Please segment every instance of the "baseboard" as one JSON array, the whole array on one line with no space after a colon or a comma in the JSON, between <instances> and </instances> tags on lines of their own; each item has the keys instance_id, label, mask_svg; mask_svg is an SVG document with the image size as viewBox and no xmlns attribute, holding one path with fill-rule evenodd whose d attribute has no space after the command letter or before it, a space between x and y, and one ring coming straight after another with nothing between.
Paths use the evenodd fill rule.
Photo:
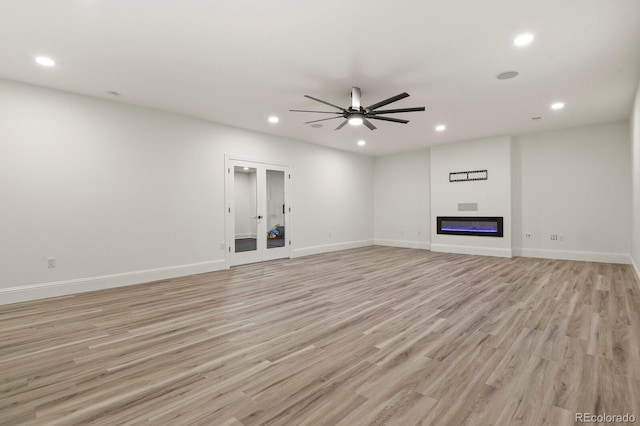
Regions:
<instances>
[{"instance_id":1,"label":"baseboard","mask_svg":"<svg viewBox=\"0 0 640 426\"><path fill-rule=\"evenodd\" d=\"M514 248L513 251L514 256L539 258L565 260L570 260L596 262L608 263L625 264L632 263L629 254L612 253L590 252L581 251L559 250L536 249L526 248Z\"/></svg>"},{"instance_id":2,"label":"baseboard","mask_svg":"<svg viewBox=\"0 0 640 426\"><path fill-rule=\"evenodd\" d=\"M431 243L431 252L438 252L477 255L499 257L505 257L509 258L512 257L512 250L504 248L494 248L471 246L465 246L442 244L437 244Z\"/></svg>"},{"instance_id":3,"label":"baseboard","mask_svg":"<svg viewBox=\"0 0 640 426\"><path fill-rule=\"evenodd\" d=\"M223 258L219 260L160 268L100 276L53 282L34 284L0 289L0 305L69 295L92 291L119 287L143 283L220 270L228 268Z\"/></svg>"},{"instance_id":4,"label":"baseboard","mask_svg":"<svg viewBox=\"0 0 640 426\"><path fill-rule=\"evenodd\" d=\"M638 264L636 263L634 258L631 255L629 256L630 262L634 270L636 277L636 279L640 287L640 268Z\"/></svg>"},{"instance_id":5,"label":"baseboard","mask_svg":"<svg viewBox=\"0 0 640 426\"><path fill-rule=\"evenodd\" d=\"M324 253L349 249L358 248L374 245L374 240L360 240L362 241L357 241L341 243L322 245L316 246L297 249L292 249L292 258Z\"/></svg>"},{"instance_id":6,"label":"baseboard","mask_svg":"<svg viewBox=\"0 0 640 426\"><path fill-rule=\"evenodd\" d=\"M374 239L374 245L394 247L405 248L412 248L419 249L430 250L431 244L428 242L410 241L400 240Z\"/></svg>"}]
</instances>

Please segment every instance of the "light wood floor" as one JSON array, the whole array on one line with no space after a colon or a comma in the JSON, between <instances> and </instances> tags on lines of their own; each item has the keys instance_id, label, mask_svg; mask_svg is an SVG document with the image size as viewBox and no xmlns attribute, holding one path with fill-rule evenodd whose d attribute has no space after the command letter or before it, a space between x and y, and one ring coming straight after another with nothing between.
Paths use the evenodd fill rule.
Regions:
<instances>
[{"instance_id":1,"label":"light wood floor","mask_svg":"<svg viewBox=\"0 0 640 426\"><path fill-rule=\"evenodd\" d=\"M134 424L177 425L340 424L459 425L572 424L576 412L640 415L640 291L630 266L521 258L507 259L432 253L420 250L372 247L283 261L278 261L144 285L0 307L0 424Z\"/></svg>"}]
</instances>

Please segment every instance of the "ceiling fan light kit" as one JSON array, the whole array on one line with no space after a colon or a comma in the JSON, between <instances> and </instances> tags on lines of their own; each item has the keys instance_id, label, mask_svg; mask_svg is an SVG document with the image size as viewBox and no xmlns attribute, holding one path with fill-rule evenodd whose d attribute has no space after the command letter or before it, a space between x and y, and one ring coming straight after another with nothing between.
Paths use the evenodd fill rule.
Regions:
<instances>
[{"instance_id":1,"label":"ceiling fan light kit","mask_svg":"<svg viewBox=\"0 0 640 426\"><path fill-rule=\"evenodd\" d=\"M358 126L362 125L364 121L364 117L358 114L351 114L351 115L348 120L349 124L353 126Z\"/></svg>"},{"instance_id":2,"label":"ceiling fan light kit","mask_svg":"<svg viewBox=\"0 0 640 426\"><path fill-rule=\"evenodd\" d=\"M304 112L328 114L334 114L334 117L327 118L305 122L304 124L308 124L335 119L344 118L344 121L334 130L339 130L348 123L353 126L359 126L363 124L372 131L377 128L368 120L378 120L404 124L410 123L408 120L380 116L377 114L393 114L397 113L425 111L425 107L417 107L396 109L378 110L379 108L410 96L405 92L366 107L361 107L361 89L357 87L353 87L351 92L352 104L349 108L343 108L333 104L308 95L304 95L305 97L332 107L338 109L340 112L331 111L289 110L293 112Z\"/></svg>"}]
</instances>

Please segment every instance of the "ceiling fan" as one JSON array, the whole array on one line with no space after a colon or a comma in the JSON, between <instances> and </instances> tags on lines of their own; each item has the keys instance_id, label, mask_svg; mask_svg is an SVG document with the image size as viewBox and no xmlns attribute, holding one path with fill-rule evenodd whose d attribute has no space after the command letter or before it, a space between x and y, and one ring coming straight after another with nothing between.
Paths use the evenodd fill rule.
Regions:
<instances>
[{"instance_id":1,"label":"ceiling fan","mask_svg":"<svg viewBox=\"0 0 640 426\"><path fill-rule=\"evenodd\" d=\"M425 107L420 107L396 109L378 110L379 108L410 96L405 92L366 107L361 107L361 89L357 87L352 87L351 95L352 101L352 105L346 109L317 98L307 95L303 95L308 98L340 110L339 112L325 111L295 110L289 110L293 112L305 112L329 114L336 114L336 116L328 118L305 122L304 124L309 124L329 120L341 118L346 119L334 130L339 130L348 123L354 126L358 126L363 124L371 130L377 129L369 120L380 120L405 124L410 122L407 120L380 116L380 114L389 114L409 112L425 111Z\"/></svg>"}]
</instances>

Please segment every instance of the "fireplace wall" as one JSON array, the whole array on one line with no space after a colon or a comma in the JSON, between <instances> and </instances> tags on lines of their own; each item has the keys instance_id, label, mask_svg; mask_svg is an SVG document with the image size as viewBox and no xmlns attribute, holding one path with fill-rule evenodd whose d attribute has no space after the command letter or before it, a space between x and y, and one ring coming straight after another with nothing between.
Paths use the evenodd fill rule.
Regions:
<instances>
[{"instance_id":1,"label":"fireplace wall","mask_svg":"<svg viewBox=\"0 0 640 426\"><path fill-rule=\"evenodd\" d=\"M511 162L510 137L498 137L478 141L439 145L432 148L430 157L431 183L431 219L432 251L512 257L511 244ZM480 232L457 234L438 232L438 217L502 217L502 235L492 234L495 238L482 238ZM487 169L487 179L462 182L450 182L449 173Z\"/></svg>"}]
</instances>

